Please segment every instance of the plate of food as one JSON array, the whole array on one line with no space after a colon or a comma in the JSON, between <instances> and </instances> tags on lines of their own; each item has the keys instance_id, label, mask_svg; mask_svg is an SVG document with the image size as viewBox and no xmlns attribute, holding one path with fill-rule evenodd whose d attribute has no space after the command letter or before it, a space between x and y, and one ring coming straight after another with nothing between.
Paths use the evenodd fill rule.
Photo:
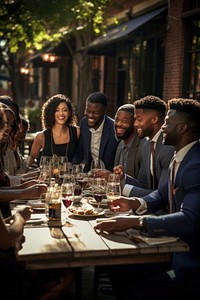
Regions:
<instances>
[{"instance_id":1,"label":"plate of food","mask_svg":"<svg viewBox=\"0 0 200 300\"><path fill-rule=\"evenodd\" d=\"M68 209L71 214L75 216L82 217L96 217L100 216L104 214L104 210L100 208L101 209L96 209L92 207L92 208L75 207L71 207Z\"/></svg>"}]
</instances>

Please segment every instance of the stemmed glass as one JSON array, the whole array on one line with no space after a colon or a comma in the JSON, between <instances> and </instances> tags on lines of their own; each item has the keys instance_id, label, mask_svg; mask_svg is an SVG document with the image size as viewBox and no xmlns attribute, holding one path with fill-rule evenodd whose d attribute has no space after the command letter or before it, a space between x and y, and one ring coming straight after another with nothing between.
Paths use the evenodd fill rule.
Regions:
<instances>
[{"instance_id":1,"label":"stemmed glass","mask_svg":"<svg viewBox=\"0 0 200 300\"><path fill-rule=\"evenodd\" d=\"M108 204L110 208L110 210L115 211L117 207L114 202L116 200L120 198L121 194L121 186L119 182L108 182L106 188L106 195L108 202Z\"/></svg>"},{"instance_id":2,"label":"stemmed glass","mask_svg":"<svg viewBox=\"0 0 200 300\"><path fill-rule=\"evenodd\" d=\"M49 186L51 177L51 170L50 166L46 165L48 166L44 166L40 169L40 173L38 179L39 182L44 183L48 186Z\"/></svg>"},{"instance_id":3,"label":"stemmed glass","mask_svg":"<svg viewBox=\"0 0 200 300\"><path fill-rule=\"evenodd\" d=\"M105 166L103 161L99 159L94 159L96 160L92 160L91 164L91 168L90 170L93 176L94 176L94 174L106 168L105 167Z\"/></svg>"},{"instance_id":4,"label":"stemmed glass","mask_svg":"<svg viewBox=\"0 0 200 300\"><path fill-rule=\"evenodd\" d=\"M59 184L61 185L63 183L63 179L65 175L69 172L68 167L68 158L65 156L60 156L59 159Z\"/></svg>"},{"instance_id":5,"label":"stemmed glass","mask_svg":"<svg viewBox=\"0 0 200 300\"><path fill-rule=\"evenodd\" d=\"M93 191L93 196L97 203L98 207L99 210L100 206L102 199L106 198L106 180L103 178L94 178L92 189Z\"/></svg>"},{"instance_id":6,"label":"stemmed glass","mask_svg":"<svg viewBox=\"0 0 200 300\"><path fill-rule=\"evenodd\" d=\"M69 183L63 183L61 187L61 196L62 202L66 209L70 207L72 204L74 200L74 184L71 182L67 182ZM69 222L69 220L67 216L66 217L66 222ZM66 211L67 213L67 210Z\"/></svg>"},{"instance_id":7,"label":"stemmed glass","mask_svg":"<svg viewBox=\"0 0 200 300\"><path fill-rule=\"evenodd\" d=\"M119 174L111 173L108 175L108 182L115 182L120 183L120 175Z\"/></svg>"},{"instance_id":8,"label":"stemmed glass","mask_svg":"<svg viewBox=\"0 0 200 300\"><path fill-rule=\"evenodd\" d=\"M49 156L42 156L40 157L39 166L41 170L43 167L50 167L51 163L51 157Z\"/></svg>"},{"instance_id":9,"label":"stemmed glass","mask_svg":"<svg viewBox=\"0 0 200 300\"><path fill-rule=\"evenodd\" d=\"M44 165L41 169L40 167L40 172L38 177L38 181L39 183L43 183L47 185L47 187L49 187L51 178L51 169L50 165ZM46 193L44 193L40 195L40 200L44 200L46 196Z\"/></svg>"},{"instance_id":10,"label":"stemmed glass","mask_svg":"<svg viewBox=\"0 0 200 300\"><path fill-rule=\"evenodd\" d=\"M81 171L81 169L79 164L73 164L72 167L72 173L75 177L75 180L77 176Z\"/></svg>"}]
</instances>

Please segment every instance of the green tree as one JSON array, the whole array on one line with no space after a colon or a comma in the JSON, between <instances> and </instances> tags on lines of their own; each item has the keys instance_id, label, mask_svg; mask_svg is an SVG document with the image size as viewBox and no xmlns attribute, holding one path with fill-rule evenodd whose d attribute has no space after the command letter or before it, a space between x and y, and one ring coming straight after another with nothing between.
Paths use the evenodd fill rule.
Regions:
<instances>
[{"instance_id":1,"label":"green tree","mask_svg":"<svg viewBox=\"0 0 200 300\"><path fill-rule=\"evenodd\" d=\"M0 64L6 67L10 76L12 84L12 92L14 98L20 106L24 106L24 101L18 80L20 69L31 55L43 50L48 46L56 46L61 40L65 42L78 66L80 78L79 95L80 102L92 87L89 87L91 82L90 73L90 59L87 53L87 46L96 34L99 34L104 28L105 9L110 0L94 0L90 1L76 0L1 0L0 11Z\"/></svg>"}]
</instances>

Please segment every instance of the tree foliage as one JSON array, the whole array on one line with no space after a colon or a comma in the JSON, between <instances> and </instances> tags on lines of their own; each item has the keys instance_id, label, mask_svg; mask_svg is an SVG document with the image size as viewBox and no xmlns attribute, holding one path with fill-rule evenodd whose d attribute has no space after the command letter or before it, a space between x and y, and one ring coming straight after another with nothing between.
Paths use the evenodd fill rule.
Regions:
<instances>
[{"instance_id":1,"label":"tree foliage","mask_svg":"<svg viewBox=\"0 0 200 300\"><path fill-rule=\"evenodd\" d=\"M44 49L51 44L56 45L62 40L66 40L68 46L72 54L75 58L75 53L78 49L83 48L87 45L89 40L91 40L93 35L98 34L104 30L105 9L110 0L92 0L90 1L80 0L1 0L0 11L0 65L4 65L9 72L13 86L13 93L16 98L22 97L18 90L17 76L21 65L25 62L28 56L36 52ZM69 39L72 35L76 41L75 49L69 44ZM76 60L78 64L81 61Z\"/></svg>"}]
</instances>

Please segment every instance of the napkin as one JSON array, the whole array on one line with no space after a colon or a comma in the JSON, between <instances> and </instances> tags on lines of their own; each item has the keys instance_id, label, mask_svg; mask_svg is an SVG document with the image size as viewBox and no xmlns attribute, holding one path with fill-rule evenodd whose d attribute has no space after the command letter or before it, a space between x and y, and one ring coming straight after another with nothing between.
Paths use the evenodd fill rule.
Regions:
<instances>
[{"instance_id":1,"label":"napkin","mask_svg":"<svg viewBox=\"0 0 200 300\"><path fill-rule=\"evenodd\" d=\"M37 200L29 200L26 204L32 207L33 208L45 208L45 203L43 202L39 199Z\"/></svg>"},{"instance_id":2,"label":"napkin","mask_svg":"<svg viewBox=\"0 0 200 300\"><path fill-rule=\"evenodd\" d=\"M129 232L129 237L132 241L137 242L142 242L142 241L148 244L149 245L154 245L168 243L176 242L179 239L176 237L163 236L159 237L151 237L143 235L138 233L134 234L130 234Z\"/></svg>"}]
</instances>

